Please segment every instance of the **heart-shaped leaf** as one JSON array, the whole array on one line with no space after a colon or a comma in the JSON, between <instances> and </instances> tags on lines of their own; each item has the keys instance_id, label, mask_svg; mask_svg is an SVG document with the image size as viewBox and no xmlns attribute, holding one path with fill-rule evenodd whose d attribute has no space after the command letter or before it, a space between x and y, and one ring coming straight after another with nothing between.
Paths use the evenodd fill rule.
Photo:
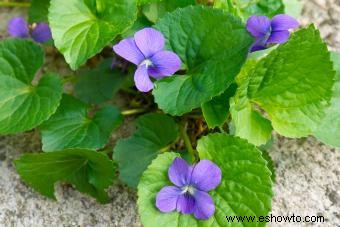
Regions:
<instances>
[{"instance_id":1,"label":"heart-shaped leaf","mask_svg":"<svg viewBox=\"0 0 340 227\"><path fill-rule=\"evenodd\" d=\"M122 121L122 117L118 108L111 106L104 107L95 112L94 116L89 116L90 107L84 103L68 95L64 95L59 108L53 116L40 127L42 136L43 150L46 151L51 151L62 150L66 148L77 148L98 149L103 147L108 141L113 129L117 128Z\"/></svg>"},{"instance_id":2,"label":"heart-shaped leaf","mask_svg":"<svg viewBox=\"0 0 340 227\"><path fill-rule=\"evenodd\" d=\"M16 39L11 39L0 42L0 111L0 134L9 134L21 132L29 130L37 126L50 117L56 110L60 101L62 93L62 84L60 79L55 75L46 75L41 78L37 85L33 85L32 82L36 72L43 65L43 52L41 47L28 40Z\"/></svg>"},{"instance_id":3,"label":"heart-shaped leaf","mask_svg":"<svg viewBox=\"0 0 340 227\"><path fill-rule=\"evenodd\" d=\"M15 166L23 181L43 195L55 200L54 189L55 184L60 181L71 183L75 188L81 192L86 193L96 198L99 202L104 203L108 201L108 194L103 190L111 185L115 177L115 170L113 162L105 154L90 150L82 149L69 149L67 150L48 153L32 154L25 154L20 159L15 161Z\"/></svg>"},{"instance_id":4,"label":"heart-shaped leaf","mask_svg":"<svg viewBox=\"0 0 340 227\"><path fill-rule=\"evenodd\" d=\"M136 19L137 11L136 0L87 0L51 0L51 5L49 9L49 20L55 45L64 56L71 68L75 70L89 58L93 56L99 52L115 38L119 34L131 26Z\"/></svg>"}]
</instances>

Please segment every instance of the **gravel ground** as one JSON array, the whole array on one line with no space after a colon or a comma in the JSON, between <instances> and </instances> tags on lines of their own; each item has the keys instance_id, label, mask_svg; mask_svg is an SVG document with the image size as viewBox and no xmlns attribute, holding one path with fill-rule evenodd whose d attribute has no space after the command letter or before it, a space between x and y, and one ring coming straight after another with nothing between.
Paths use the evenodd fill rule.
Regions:
<instances>
[{"instance_id":1,"label":"gravel ground","mask_svg":"<svg viewBox=\"0 0 340 227\"><path fill-rule=\"evenodd\" d=\"M79 193L68 187L57 186L57 202L47 199L34 192L21 182L12 165L12 161L19 157L23 151L33 151L40 150L40 135L36 132L30 132L21 135L0 137L0 226L118 226L140 226L135 203L135 193L130 191L125 187L119 184L113 185L110 189L111 202L106 205L100 205L93 199ZM340 150L331 148L318 142L313 138L294 140L276 136L274 146L270 152L277 169L276 184L274 190L275 194L272 215L298 215L302 216L323 215L326 219L326 223L314 223L314 225L303 223L296 224L290 223L272 223L267 225L271 227L282 226L340 226ZM321 32L331 49L340 51L340 0L304 0L303 15L300 21L304 24L313 22L320 28ZM25 14L24 10L0 8L0 34L5 34L5 25L11 16ZM128 135L133 127L127 121L113 137L123 137ZM54 68L65 67L62 63Z\"/></svg>"}]
</instances>

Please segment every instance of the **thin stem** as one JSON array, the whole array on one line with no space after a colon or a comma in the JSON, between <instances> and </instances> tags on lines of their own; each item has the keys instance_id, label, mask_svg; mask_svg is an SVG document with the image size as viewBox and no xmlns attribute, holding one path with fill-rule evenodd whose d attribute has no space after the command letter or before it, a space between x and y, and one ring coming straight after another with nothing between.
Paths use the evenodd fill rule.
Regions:
<instances>
[{"instance_id":1,"label":"thin stem","mask_svg":"<svg viewBox=\"0 0 340 227\"><path fill-rule=\"evenodd\" d=\"M227 0L228 7L229 11L233 13L234 14L239 15L237 9L236 9L232 0Z\"/></svg>"},{"instance_id":2,"label":"thin stem","mask_svg":"<svg viewBox=\"0 0 340 227\"><path fill-rule=\"evenodd\" d=\"M97 11L98 13L102 13L104 9L104 5L103 5L102 1L100 1L96 0L96 5Z\"/></svg>"},{"instance_id":3,"label":"thin stem","mask_svg":"<svg viewBox=\"0 0 340 227\"><path fill-rule=\"evenodd\" d=\"M161 154L162 153L169 151L169 149L170 149L172 144L169 145L161 149L160 150Z\"/></svg>"},{"instance_id":4,"label":"thin stem","mask_svg":"<svg viewBox=\"0 0 340 227\"><path fill-rule=\"evenodd\" d=\"M0 2L0 8L1 6L8 7L22 7L27 8L25 7L30 7L30 3L28 2Z\"/></svg>"},{"instance_id":5,"label":"thin stem","mask_svg":"<svg viewBox=\"0 0 340 227\"><path fill-rule=\"evenodd\" d=\"M138 114L143 113L147 111L146 109L129 109L131 110L126 110L122 111L122 115L126 116Z\"/></svg>"},{"instance_id":6,"label":"thin stem","mask_svg":"<svg viewBox=\"0 0 340 227\"><path fill-rule=\"evenodd\" d=\"M221 133L226 133L226 131L222 128L224 127L220 126L218 127Z\"/></svg>"},{"instance_id":7,"label":"thin stem","mask_svg":"<svg viewBox=\"0 0 340 227\"><path fill-rule=\"evenodd\" d=\"M111 149L107 149L101 150L99 151L108 155L113 152L112 148Z\"/></svg>"},{"instance_id":8,"label":"thin stem","mask_svg":"<svg viewBox=\"0 0 340 227\"><path fill-rule=\"evenodd\" d=\"M180 131L181 137L182 138L187 149L189 153L192 157L192 161L194 162L198 161L198 156L197 152L193 149L190 139L187 133L187 123L186 123L180 127Z\"/></svg>"},{"instance_id":9,"label":"thin stem","mask_svg":"<svg viewBox=\"0 0 340 227\"><path fill-rule=\"evenodd\" d=\"M74 75L70 75L70 76L65 77L62 79L62 83L64 84L68 83L72 83L75 82L76 78Z\"/></svg>"}]
</instances>

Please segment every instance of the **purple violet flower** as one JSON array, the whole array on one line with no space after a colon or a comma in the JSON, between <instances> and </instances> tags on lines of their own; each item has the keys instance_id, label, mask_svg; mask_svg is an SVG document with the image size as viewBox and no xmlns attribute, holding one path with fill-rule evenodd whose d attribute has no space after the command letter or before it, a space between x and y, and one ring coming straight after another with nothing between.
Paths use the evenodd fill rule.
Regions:
<instances>
[{"instance_id":1,"label":"purple violet flower","mask_svg":"<svg viewBox=\"0 0 340 227\"><path fill-rule=\"evenodd\" d=\"M14 17L9 21L8 26L8 33L13 37L24 38L28 38L30 35L30 27L24 18L20 17ZM50 28L47 23L38 23L32 25L31 34L32 39L37 42L42 43L44 43L48 41L52 38L52 36Z\"/></svg>"},{"instance_id":2,"label":"purple violet flower","mask_svg":"<svg viewBox=\"0 0 340 227\"><path fill-rule=\"evenodd\" d=\"M208 160L202 160L193 166L189 166L182 158L176 158L169 168L168 175L171 182L177 186L166 186L161 189L156 198L156 207L163 212L171 212L175 210L184 214L193 214L198 219L209 219L214 214L215 210L213 199L208 193L208 191L212 190L220 184L222 174L220 168L212 162Z\"/></svg>"},{"instance_id":3,"label":"purple violet flower","mask_svg":"<svg viewBox=\"0 0 340 227\"><path fill-rule=\"evenodd\" d=\"M181 60L176 54L170 51L164 50L165 40L162 33L152 28L144 28L134 34L134 37L124 39L114 46L113 47L114 52L118 55L132 63L138 66L134 76L134 79L137 89L143 92L147 92L153 89L153 83L150 78L151 77L158 79L168 76L170 76L180 69L181 65Z\"/></svg>"},{"instance_id":4,"label":"purple violet flower","mask_svg":"<svg viewBox=\"0 0 340 227\"><path fill-rule=\"evenodd\" d=\"M20 17L15 17L11 19L8 24L8 33L13 37L24 38L28 38L29 36L29 26L25 19Z\"/></svg>"},{"instance_id":5,"label":"purple violet flower","mask_svg":"<svg viewBox=\"0 0 340 227\"><path fill-rule=\"evenodd\" d=\"M37 23L32 26L32 30L31 35L34 41L41 43L44 43L50 40L52 37L51 31L49 25L46 23Z\"/></svg>"},{"instance_id":6,"label":"purple violet flower","mask_svg":"<svg viewBox=\"0 0 340 227\"><path fill-rule=\"evenodd\" d=\"M284 14L280 14L273 17L271 21L267 16L258 16L254 15L249 18L246 25L247 29L256 39L256 40L251 49L251 52L266 49L269 45L279 43L285 43L289 38L290 34L289 29L294 29L298 27L299 23L292 17Z\"/></svg>"}]
</instances>

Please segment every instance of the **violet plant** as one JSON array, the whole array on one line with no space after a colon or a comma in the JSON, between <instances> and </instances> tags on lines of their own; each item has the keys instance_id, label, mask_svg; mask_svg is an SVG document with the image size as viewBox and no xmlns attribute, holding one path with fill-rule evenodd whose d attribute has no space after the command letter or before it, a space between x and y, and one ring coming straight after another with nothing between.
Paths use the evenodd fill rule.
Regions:
<instances>
[{"instance_id":1,"label":"violet plant","mask_svg":"<svg viewBox=\"0 0 340 227\"><path fill-rule=\"evenodd\" d=\"M51 31L47 23L41 23L33 24L31 27L31 33L30 31L30 27L24 18L20 17L13 17L8 23L8 32L10 36L20 38L28 38L31 36L33 40L39 43L44 43L49 41L52 37Z\"/></svg>"},{"instance_id":2,"label":"violet plant","mask_svg":"<svg viewBox=\"0 0 340 227\"><path fill-rule=\"evenodd\" d=\"M22 180L42 195L55 199L54 187L57 182L66 182L81 192L89 194L102 203L110 202L106 189L119 181L137 190L139 215L144 226L231 226L224 216L265 216L270 212L275 171L268 155L273 132L291 138L314 136L333 147L340 147L340 113L339 104L340 54L329 51L314 24L301 27L281 0L246 1L246 5L233 0L198 1L191 0L95 0L31 0L28 22L22 18L13 18L8 23L8 38L0 40L0 135L6 135L35 130L40 131L43 151L22 155L14 164ZM73 71L72 75L61 75L44 66L44 56L50 57L51 53L60 53ZM111 136L122 123L125 116L135 116L136 131L129 137L113 142ZM244 223L244 225L262 226L267 223L258 223ZM52 38L48 45L43 44Z\"/></svg>"}]
</instances>

